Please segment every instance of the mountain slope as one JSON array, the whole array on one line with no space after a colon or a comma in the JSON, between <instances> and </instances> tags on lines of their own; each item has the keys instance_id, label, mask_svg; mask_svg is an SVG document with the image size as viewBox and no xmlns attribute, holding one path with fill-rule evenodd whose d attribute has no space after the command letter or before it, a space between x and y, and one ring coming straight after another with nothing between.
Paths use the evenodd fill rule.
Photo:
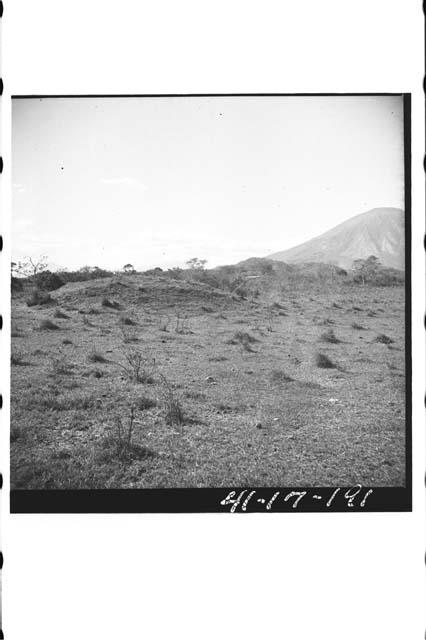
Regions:
<instances>
[{"instance_id":1,"label":"mountain slope","mask_svg":"<svg viewBox=\"0 0 426 640\"><path fill-rule=\"evenodd\" d=\"M354 260L374 255L378 257L383 266L404 270L404 212L397 208L376 208L353 217L321 235L293 248L272 254L268 257L272 259L287 262L320 262L333 264L346 269L350 268Z\"/></svg>"}]
</instances>

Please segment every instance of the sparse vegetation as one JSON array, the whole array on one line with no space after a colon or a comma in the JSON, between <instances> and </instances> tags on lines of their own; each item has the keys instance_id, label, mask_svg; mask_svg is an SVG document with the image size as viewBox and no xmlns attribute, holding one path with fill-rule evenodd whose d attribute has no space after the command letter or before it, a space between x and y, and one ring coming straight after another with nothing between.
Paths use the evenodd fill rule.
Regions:
<instances>
[{"instance_id":1,"label":"sparse vegetation","mask_svg":"<svg viewBox=\"0 0 426 640\"><path fill-rule=\"evenodd\" d=\"M146 358L139 350L129 350L124 355L124 362L120 362L115 360L111 360L112 363L120 367L126 375L128 379L138 383L147 384L154 384L154 379L153 374L156 366L155 359Z\"/></svg>"},{"instance_id":2,"label":"sparse vegetation","mask_svg":"<svg viewBox=\"0 0 426 640\"><path fill-rule=\"evenodd\" d=\"M282 486L321 482L325 486L338 486L344 476L371 486L404 483L404 353L403 288L396 287L391 290L352 283L352 274L334 273L325 277L317 267L303 267L276 263L270 272L251 263L229 268L201 269L192 275L188 269L96 277L90 272L80 274L57 292L48 305L28 308L25 303L35 283L22 277L23 289L13 295L12 353L32 366L12 366L12 426L11 439L12 487L25 489L221 486ZM341 342L318 342L321 333L331 329ZM239 279L247 291L247 301L231 294ZM48 316L62 331L36 330ZM134 416L130 445L125 447L132 409ZM392 343L373 343L380 334L391 336ZM383 469L378 459L394 460L394 466ZM249 278L260 274L262 286ZM122 323L121 317L130 318L135 324ZM121 419L120 437L115 415ZM313 456L321 464L313 470ZM84 316L94 322L83 326ZM334 299L341 309L330 307Z\"/></svg>"},{"instance_id":3,"label":"sparse vegetation","mask_svg":"<svg viewBox=\"0 0 426 640\"><path fill-rule=\"evenodd\" d=\"M163 385L163 401L165 416L165 420L166 424L170 425L183 426L185 419L184 412L180 401L176 395L172 386L163 374L160 374L160 378Z\"/></svg>"}]
</instances>

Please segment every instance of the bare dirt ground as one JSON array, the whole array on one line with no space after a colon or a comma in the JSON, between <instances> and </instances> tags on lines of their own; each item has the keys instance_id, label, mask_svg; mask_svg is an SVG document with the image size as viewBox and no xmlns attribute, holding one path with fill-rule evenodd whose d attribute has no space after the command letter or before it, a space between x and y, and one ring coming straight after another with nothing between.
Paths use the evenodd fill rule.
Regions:
<instances>
[{"instance_id":1,"label":"bare dirt ground","mask_svg":"<svg viewBox=\"0 0 426 640\"><path fill-rule=\"evenodd\" d=\"M201 284L173 280L169 278L139 275L69 284L54 292L55 305L27 307L24 297L15 298L12 307L12 381L11 482L13 488L115 488L260 486L343 486L358 483L371 486L400 486L405 484L405 400L404 287L345 286L333 291L304 288L283 294L274 305L237 299ZM134 366L139 354L142 358L137 376ZM105 298L120 308L105 307ZM132 433L128 433L133 412Z\"/></svg>"}]
</instances>

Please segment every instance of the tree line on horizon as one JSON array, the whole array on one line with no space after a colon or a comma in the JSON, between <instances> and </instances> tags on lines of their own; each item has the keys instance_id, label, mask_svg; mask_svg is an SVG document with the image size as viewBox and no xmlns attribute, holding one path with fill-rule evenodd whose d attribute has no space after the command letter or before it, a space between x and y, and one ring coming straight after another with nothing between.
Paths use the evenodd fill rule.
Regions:
<instances>
[{"instance_id":1,"label":"tree line on horizon","mask_svg":"<svg viewBox=\"0 0 426 640\"><path fill-rule=\"evenodd\" d=\"M11 285L12 291L19 291L24 288L24 284L28 284L41 291L54 291L69 282L79 282L109 277L116 275L132 275L136 274L151 275L161 275L175 279L193 280L207 284L213 287L230 291L234 291L242 288L245 280L238 265L228 265L210 269L206 268L207 260L194 257L186 262L186 268L174 267L165 270L159 267L138 272L131 263L127 263L119 270L115 271L87 265L75 270L61 269L52 271L48 268L48 257L43 255L36 258L29 256L23 260L11 263ZM340 274L348 277L351 282L361 285L392 286L404 283L403 273L396 269L384 267L376 256L372 255L367 258L354 260L350 272L339 269ZM273 260L257 259L257 268L262 276L274 274Z\"/></svg>"}]
</instances>

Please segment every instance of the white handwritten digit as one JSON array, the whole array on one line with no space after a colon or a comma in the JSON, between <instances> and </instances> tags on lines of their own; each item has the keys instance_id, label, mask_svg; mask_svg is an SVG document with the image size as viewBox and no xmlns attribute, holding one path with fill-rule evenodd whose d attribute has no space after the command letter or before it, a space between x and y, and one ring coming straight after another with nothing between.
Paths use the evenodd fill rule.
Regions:
<instances>
[{"instance_id":1,"label":"white handwritten digit","mask_svg":"<svg viewBox=\"0 0 426 640\"><path fill-rule=\"evenodd\" d=\"M333 493L329 500L327 501L326 506L329 507L337 494L340 490L340 488L337 488Z\"/></svg>"},{"instance_id":2,"label":"white handwritten digit","mask_svg":"<svg viewBox=\"0 0 426 640\"><path fill-rule=\"evenodd\" d=\"M252 496L257 492L254 490L252 491L251 491L244 501L242 506L242 510L245 511L246 511L247 505Z\"/></svg>"},{"instance_id":3,"label":"white handwritten digit","mask_svg":"<svg viewBox=\"0 0 426 640\"><path fill-rule=\"evenodd\" d=\"M353 507L353 501L354 499L362 489L362 484L358 484L346 491L345 495L344 493L346 499L348 499L348 507ZM354 493L350 493L350 492L355 490L355 492Z\"/></svg>"},{"instance_id":4,"label":"white handwritten digit","mask_svg":"<svg viewBox=\"0 0 426 640\"><path fill-rule=\"evenodd\" d=\"M369 489L366 493L360 505L362 507L364 507L366 502L367 498L373 491L372 489Z\"/></svg>"},{"instance_id":5,"label":"white handwritten digit","mask_svg":"<svg viewBox=\"0 0 426 640\"><path fill-rule=\"evenodd\" d=\"M232 504L231 510L230 511L231 513L235 512L235 511L239 505L243 496L247 491L248 490L243 490L238 496L236 499L233 499L233 496L235 496L236 491L231 491L225 499L221 501L220 505L225 505Z\"/></svg>"},{"instance_id":6,"label":"white handwritten digit","mask_svg":"<svg viewBox=\"0 0 426 640\"><path fill-rule=\"evenodd\" d=\"M291 498L297 496L299 497L295 500L295 501L291 507L296 508L301 499L305 496L307 492L305 491L298 492L294 491L293 491L291 492L285 496L284 501L286 501Z\"/></svg>"},{"instance_id":7,"label":"white handwritten digit","mask_svg":"<svg viewBox=\"0 0 426 640\"><path fill-rule=\"evenodd\" d=\"M270 500L267 504L266 506L266 510L270 510L274 501L275 501L278 496L280 492L279 491L275 493L274 494Z\"/></svg>"}]
</instances>

